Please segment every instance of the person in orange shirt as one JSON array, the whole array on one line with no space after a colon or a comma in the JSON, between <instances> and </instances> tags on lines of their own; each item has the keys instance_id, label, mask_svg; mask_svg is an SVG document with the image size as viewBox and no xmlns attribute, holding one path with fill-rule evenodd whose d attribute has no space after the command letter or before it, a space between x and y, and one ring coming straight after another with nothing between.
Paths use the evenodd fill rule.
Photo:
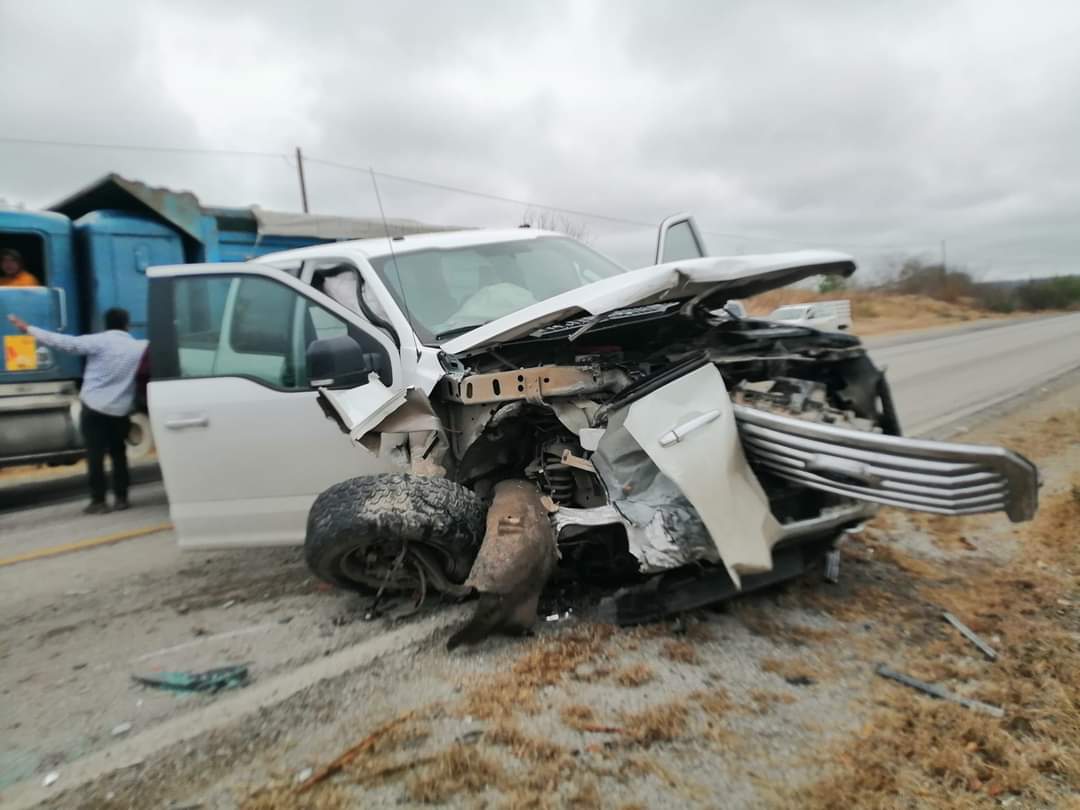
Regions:
<instances>
[{"instance_id":1,"label":"person in orange shirt","mask_svg":"<svg viewBox=\"0 0 1080 810\"><path fill-rule=\"evenodd\" d=\"M0 249L0 287L36 287L41 285L38 279L25 268L25 264L21 255L16 249Z\"/></svg>"}]
</instances>

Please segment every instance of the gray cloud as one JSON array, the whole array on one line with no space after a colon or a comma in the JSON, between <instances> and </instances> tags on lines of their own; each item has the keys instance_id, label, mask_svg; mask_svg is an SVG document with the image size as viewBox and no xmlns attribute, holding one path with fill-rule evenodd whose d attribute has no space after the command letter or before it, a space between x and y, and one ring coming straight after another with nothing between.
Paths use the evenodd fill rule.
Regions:
<instances>
[{"instance_id":1,"label":"gray cloud","mask_svg":"<svg viewBox=\"0 0 1080 810\"><path fill-rule=\"evenodd\" d=\"M852 251L870 268L901 252L932 252L947 238L950 257L996 277L1076 271L1080 212L1080 54L1074 46L1080 9L1064 2L999 5L966 1L893 4L778 1L734 4L617 2L522 4L207 2L4 3L0 47L13 80L1 88L6 135L53 140L178 145L287 153L299 143L309 156L645 222L676 210L694 210L715 251L757 252L825 244ZM295 171L284 158L113 152L0 144L0 197L45 205L111 169L156 184L192 189L206 202L297 209ZM467 224L515 224L525 207L383 179L380 184L388 214ZM368 176L312 162L308 167L312 205L327 213L371 215L377 211ZM653 236L649 228L587 221L594 243L633 263L646 261Z\"/></svg>"}]
</instances>

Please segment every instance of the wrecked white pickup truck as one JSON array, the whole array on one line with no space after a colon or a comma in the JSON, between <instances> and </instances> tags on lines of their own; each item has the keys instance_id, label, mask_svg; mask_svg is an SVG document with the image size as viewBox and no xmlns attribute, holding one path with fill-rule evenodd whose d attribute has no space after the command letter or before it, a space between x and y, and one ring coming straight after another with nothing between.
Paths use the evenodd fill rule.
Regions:
<instances>
[{"instance_id":1,"label":"wrecked white pickup truck","mask_svg":"<svg viewBox=\"0 0 1080 810\"><path fill-rule=\"evenodd\" d=\"M1031 518L1037 506L1037 471L1029 461L1007 449L903 439L886 382L855 336L737 316L723 304L819 274L851 275L855 262L839 252L811 251L757 256L707 257L692 218L678 215L662 223L656 265L631 271L561 234L530 229L461 231L331 244L262 257L256 263L153 267L150 298L152 368L149 407L174 523L183 547L212 548L304 543L314 573L338 585L420 601L430 590L457 595L476 589L490 596L488 629L531 624L540 591L552 575L608 586L605 613L621 623L646 620L796 575L824 557L841 533L867 519L879 503L941 514L1005 511L1014 522Z\"/></svg>"}]
</instances>

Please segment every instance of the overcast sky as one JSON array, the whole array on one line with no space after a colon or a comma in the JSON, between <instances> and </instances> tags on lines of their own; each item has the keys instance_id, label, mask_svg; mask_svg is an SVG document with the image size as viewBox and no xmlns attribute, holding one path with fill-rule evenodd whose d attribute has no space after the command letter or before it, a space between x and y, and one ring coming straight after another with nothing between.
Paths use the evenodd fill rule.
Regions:
<instances>
[{"instance_id":1,"label":"overcast sky","mask_svg":"<svg viewBox=\"0 0 1080 810\"><path fill-rule=\"evenodd\" d=\"M713 253L758 252L825 246L852 251L870 272L904 253L937 256L944 238L949 258L986 277L1022 277L1080 270L1080 4L1072 2L839 2L488 2L201 2L0 0L2 137L290 153L297 144L312 158L649 224L680 209L695 212ZM79 149L0 142L0 197L32 206L46 206L111 170L156 185L193 190L204 203L300 210L292 158ZM466 225L513 225L521 221L525 207L383 178L379 183L387 215ZM306 166L313 212L365 216L378 214L368 175L312 162ZM632 264L647 264L654 228L573 217L587 226L593 244Z\"/></svg>"}]
</instances>

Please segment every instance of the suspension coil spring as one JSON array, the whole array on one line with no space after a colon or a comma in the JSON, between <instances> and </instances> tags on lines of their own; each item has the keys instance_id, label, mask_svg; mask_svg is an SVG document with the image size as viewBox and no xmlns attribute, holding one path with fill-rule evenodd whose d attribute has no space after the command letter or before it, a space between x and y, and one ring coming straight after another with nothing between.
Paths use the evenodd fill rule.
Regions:
<instances>
[{"instance_id":1,"label":"suspension coil spring","mask_svg":"<svg viewBox=\"0 0 1080 810\"><path fill-rule=\"evenodd\" d=\"M572 502L575 489L575 484L571 467L561 461L561 452L555 450L545 450L543 454L543 474L552 498L558 504L563 505Z\"/></svg>"}]
</instances>

